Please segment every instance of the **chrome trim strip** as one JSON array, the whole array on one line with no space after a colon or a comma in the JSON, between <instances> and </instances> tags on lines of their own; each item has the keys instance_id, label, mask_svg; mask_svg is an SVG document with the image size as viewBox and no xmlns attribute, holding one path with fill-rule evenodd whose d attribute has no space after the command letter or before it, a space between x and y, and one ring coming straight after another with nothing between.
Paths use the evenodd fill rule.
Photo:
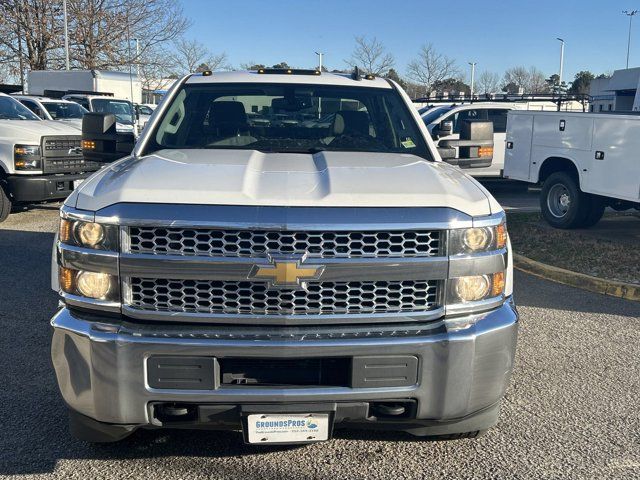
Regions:
<instances>
[{"instance_id":1,"label":"chrome trim strip","mask_svg":"<svg viewBox=\"0 0 640 480\"><path fill-rule=\"evenodd\" d=\"M464 276L488 274L506 270L508 262L507 257L507 250L505 248L496 251L479 253L467 255L458 255L450 256L449 273L448 278L455 278Z\"/></svg>"},{"instance_id":2,"label":"chrome trim strip","mask_svg":"<svg viewBox=\"0 0 640 480\"><path fill-rule=\"evenodd\" d=\"M114 252L91 249L74 246L58 242L57 245L59 264L64 267L71 268L77 270L83 270L106 273L111 275L118 276L119 272L118 267L118 253Z\"/></svg>"},{"instance_id":3,"label":"chrome trim strip","mask_svg":"<svg viewBox=\"0 0 640 480\"><path fill-rule=\"evenodd\" d=\"M506 218L506 215L504 211L502 211L488 216L476 217L473 218L473 227L482 227L495 226L500 224L504 222ZM450 227L453 228L458 228L456 227Z\"/></svg>"},{"instance_id":4,"label":"chrome trim strip","mask_svg":"<svg viewBox=\"0 0 640 480\"><path fill-rule=\"evenodd\" d=\"M247 280L255 266L268 266L272 264L266 256L262 258L236 257L215 257L137 254L122 254L120 258L120 271L123 277L179 279L240 281ZM318 266L325 266L320 282L337 281L400 280L439 280L447 278L448 264L447 257L408 257L406 258L381 258L333 259L309 258L302 262L301 267Z\"/></svg>"},{"instance_id":5,"label":"chrome trim strip","mask_svg":"<svg viewBox=\"0 0 640 480\"><path fill-rule=\"evenodd\" d=\"M454 304L447 305L445 308L447 317L470 314L476 314L500 307L505 301L504 295L500 295L499 297L494 297L479 301L473 302Z\"/></svg>"},{"instance_id":6,"label":"chrome trim strip","mask_svg":"<svg viewBox=\"0 0 640 480\"><path fill-rule=\"evenodd\" d=\"M85 210L81 210L70 207L64 204L60 209L60 214L61 218L65 219L74 220L79 220L87 222L95 222L95 212Z\"/></svg>"},{"instance_id":7,"label":"chrome trim strip","mask_svg":"<svg viewBox=\"0 0 640 480\"><path fill-rule=\"evenodd\" d=\"M64 300L67 305L75 306L109 312L117 313L121 313L121 304L117 302L93 299L70 294L63 292L59 292L60 295Z\"/></svg>"},{"instance_id":8,"label":"chrome trim strip","mask_svg":"<svg viewBox=\"0 0 640 480\"><path fill-rule=\"evenodd\" d=\"M424 322L434 320L442 317L445 309L441 307L425 312L415 312L371 314L323 315L275 315L213 314L178 312L168 312L140 310L123 304L122 309L123 314L131 318L145 320L176 322L184 322L226 324L265 325L318 325L341 324L360 324L396 322Z\"/></svg>"},{"instance_id":9,"label":"chrome trim strip","mask_svg":"<svg viewBox=\"0 0 640 480\"><path fill-rule=\"evenodd\" d=\"M199 228L282 230L304 230L308 231L329 230L345 231L358 230L443 230L451 228L473 227L472 217L456 210L442 207L396 207L390 208L368 207L272 207L220 205L193 205L118 203L100 210L96 213L95 222L131 226L144 226L161 227L165 226Z\"/></svg>"}]
</instances>

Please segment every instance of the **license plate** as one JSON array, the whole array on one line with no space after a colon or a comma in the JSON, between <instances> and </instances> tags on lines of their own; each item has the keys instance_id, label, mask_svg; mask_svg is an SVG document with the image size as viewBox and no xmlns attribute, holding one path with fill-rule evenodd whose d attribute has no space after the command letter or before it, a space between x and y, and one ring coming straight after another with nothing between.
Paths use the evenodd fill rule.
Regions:
<instances>
[{"instance_id":1,"label":"license plate","mask_svg":"<svg viewBox=\"0 0 640 480\"><path fill-rule=\"evenodd\" d=\"M247 437L249 443L290 443L323 441L329 439L329 414L252 414L247 416Z\"/></svg>"},{"instance_id":2,"label":"license plate","mask_svg":"<svg viewBox=\"0 0 640 480\"><path fill-rule=\"evenodd\" d=\"M80 179L78 180L74 180L73 183L73 187L74 191L76 189L83 183L84 179Z\"/></svg>"}]
</instances>

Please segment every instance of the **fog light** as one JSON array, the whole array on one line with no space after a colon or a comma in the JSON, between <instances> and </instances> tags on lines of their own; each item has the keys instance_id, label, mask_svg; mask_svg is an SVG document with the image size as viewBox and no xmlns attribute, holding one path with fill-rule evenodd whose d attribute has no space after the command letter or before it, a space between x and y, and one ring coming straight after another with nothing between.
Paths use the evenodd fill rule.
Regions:
<instances>
[{"instance_id":1,"label":"fog light","mask_svg":"<svg viewBox=\"0 0 640 480\"><path fill-rule=\"evenodd\" d=\"M78 273L76 280L76 288L81 295L91 298L100 299L105 298L109 292L111 287L111 279L109 275L104 273L88 272L82 271Z\"/></svg>"},{"instance_id":2,"label":"fog light","mask_svg":"<svg viewBox=\"0 0 640 480\"><path fill-rule=\"evenodd\" d=\"M492 240L490 230L486 228L469 228L464 231L463 241L466 247L471 250L474 251L484 250L488 248Z\"/></svg>"},{"instance_id":3,"label":"fog light","mask_svg":"<svg viewBox=\"0 0 640 480\"><path fill-rule=\"evenodd\" d=\"M90 222L80 222L76 228L77 237L83 246L94 247L98 245L104 238L104 229L101 224Z\"/></svg>"},{"instance_id":4,"label":"fog light","mask_svg":"<svg viewBox=\"0 0 640 480\"><path fill-rule=\"evenodd\" d=\"M459 299L464 302L468 302L481 300L487 296L491 288L491 281L489 276L485 275L480 275L478 276L468 276L455 279L455 292Z\"/></svg>"}]
</instances>

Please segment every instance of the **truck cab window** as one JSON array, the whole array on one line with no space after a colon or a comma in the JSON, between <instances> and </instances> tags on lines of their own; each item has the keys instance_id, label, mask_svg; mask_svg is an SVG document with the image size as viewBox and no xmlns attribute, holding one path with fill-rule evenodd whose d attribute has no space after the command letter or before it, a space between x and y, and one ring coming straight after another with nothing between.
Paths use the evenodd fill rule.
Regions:
<instances>
[{"instance_id":1,"label":"truck cab window","mask_svg":"<svg viewBox=\"0 0 640 480\"><path fill-rule=\"evenodd\" d=\"M488 120L487 109L470 109L468 110L464 110L459 112L454 115L454 124L453 133L460 133L462 122L466 120Z\"/></svg>"},{"instance_id":2,"label":"truck cab window","mask_svg":"<svg viewBox=\"0 0 640 480\"><path fill-rule=\"evenodd\" d=\"M507 126L507 117L509 110L505 109L488 109L488 120L493 123L494 133L505 133Z\"/></svg>"}]
</instances>

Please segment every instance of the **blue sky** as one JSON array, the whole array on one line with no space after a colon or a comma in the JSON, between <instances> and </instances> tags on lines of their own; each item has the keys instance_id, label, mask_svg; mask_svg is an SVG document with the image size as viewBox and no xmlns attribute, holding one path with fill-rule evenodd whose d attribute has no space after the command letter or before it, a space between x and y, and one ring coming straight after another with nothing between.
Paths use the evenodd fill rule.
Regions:
<instances>
[{"instance_id":1,"label":"blue sky","mask_svg":"<svg viewBox=\"0 0 640 480\"><path fill-rule=\"evenodd\" d=\"M401 2L374 0L287 0L182 0L185 14L192 19L193 25L187 35L205 44L214 52L226 52L233 66L252 61L269 65L284 61L294 66L309 67L316 64L315 50L325 51L325 64L330 68L345 68L344 59L350 56L356 35L376 36L395 55L397 71L404 76L407 63L415 56L421 44L431 42L441 52L458 60L459 65L468 71L467 61L476 61L478 71L487 70L502 74L506 68L518 65L536 66L548 76L559 69L559 43L555 37L565 38L565 79L572 79L577 71L587 69L597 74L625 67L628 20L621 12L626 9L640 8L639 0L546 0L526 1L468 0L430 0ZM640 14L634 19L630 66L640 66Z\"/></svg>"}]
</instances>

